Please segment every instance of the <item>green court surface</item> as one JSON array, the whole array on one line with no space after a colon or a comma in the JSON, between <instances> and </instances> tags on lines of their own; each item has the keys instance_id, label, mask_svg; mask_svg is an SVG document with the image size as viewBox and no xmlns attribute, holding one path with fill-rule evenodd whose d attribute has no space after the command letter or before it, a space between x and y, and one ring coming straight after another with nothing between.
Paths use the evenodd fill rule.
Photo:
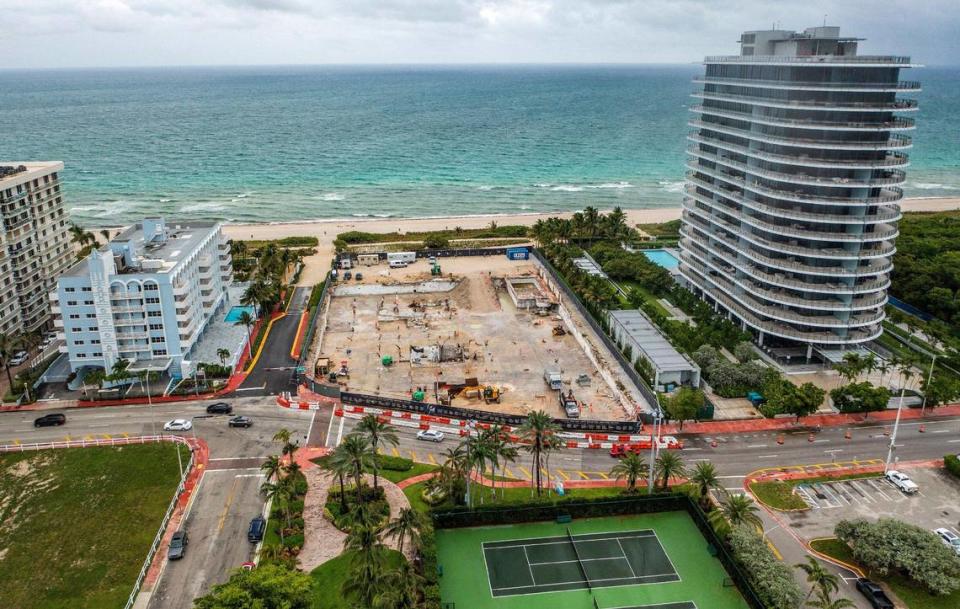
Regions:
<instances>
[{"instance_id":1,"label":"green court surface","mask_svg":"<svg viewBox=\"0 0 960 609\"><path fill-rule=\"evenodd\" d=\"M441 529L436 531L442 603L446 609L604 609L748 609L720 562L709 553L707 543L685 511L574 520L568 524L545 522L471 528Z\"/></svg>"}]
</instances>

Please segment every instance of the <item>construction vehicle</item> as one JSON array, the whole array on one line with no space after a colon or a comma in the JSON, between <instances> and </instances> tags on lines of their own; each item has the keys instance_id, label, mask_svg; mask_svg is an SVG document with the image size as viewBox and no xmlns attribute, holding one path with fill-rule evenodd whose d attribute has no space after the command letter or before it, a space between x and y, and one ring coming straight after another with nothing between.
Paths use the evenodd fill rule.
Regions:
<instances>
[{"instance_id":1,"label":"construction vehicle","mask_svg":"<svg viewBox=\"0 0 960 609\"><path fill-rule=\"evenodd\" d=\"M434 276L439 276L442 274L440 265L436 262L434 262L431 266L431 275Z\"/></svg>"},{"instance_id":2,"label":"construction vehicle","mask_svg":"<svg viewBox=\"0 0 960 609\"><path fill-rule=\"evenodd\" d=\"M563 336L567 333L566 331L562 325L557 325L553 327L552 331L552 335L555 336L560 337L558 336Z\"/></svg>"},{"instance_id":3,"label":"construction vehicle","mask_svg":"<svg viewBox=\"0 0 960 609\"><path fill-rule=\"evenodd\" d=\"M483 397L486 404L495 403L500 403L502 393L500 387L494 386L483 386Z\"/></svg>"},{"instance_id":4,"label":"construction vehicle","mask_svg":"<svg viewBox=\"0 0 960 609\"><path fill-rule=\"evenodd\" d=\"M580 405L574 396L571 389L566 395L561 390L559 393L559 400L561 408L563 409L567 418L580 418Z\"/></svg>"},{"instance_id":5,"label":"construction vehicle","mask_svg":"<svg viewBox=\"0 0 960 609\"><path fill-rule=\"evenodd\" d=\"M384 355L381 359L381 364L385 367L389 367L394 363L394 359L393 356L389 355Z\"/></svg>"},{"instance_id":6,"label":"construction vehicle","mask_svg":"<svg viewBox=\"0 0 960 609\"><path fill-rule=\"evenodd\" d=\"M416 402L422 402L425 397L425 392L423 389L418 387L412 394L412 400Z\"/></svg>"},{"instance_id":7,"label":"construction vehicle","mask_svg":"<svg viewBox=\"0 0 960 609\"><path fill-rule=\"evenodd\" d=\"M562 390L562 377L559 370L551 368L544 369L544 380L552 390Z\"/></svg>"}]
</instances>

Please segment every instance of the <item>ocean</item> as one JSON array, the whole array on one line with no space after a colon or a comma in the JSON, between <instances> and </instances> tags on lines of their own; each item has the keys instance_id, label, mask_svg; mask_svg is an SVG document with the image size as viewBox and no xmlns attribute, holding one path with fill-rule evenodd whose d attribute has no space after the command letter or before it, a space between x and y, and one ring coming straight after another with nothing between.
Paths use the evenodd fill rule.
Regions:
<instances>
[{"instance_id":1,"label":"ocean","mask_svg":"<svg viewBox=\"0 0 960 609\"><path fill-rule=\"evenodd\" d=\"M311 67L181 68L0 71L0 160L64 160L64 193L75 222L96 226L134 221L148 215L243 222L283 222L352 217L414 217L578 210L586 206L637 208L679 206L693 77L703 71L701 65L643 66ZM960 145L955 119L960 107L960 68L933 67L907 71L903 78L923 81L907 188L908 196L960 196Z\"/></svg>"}]
</instances>

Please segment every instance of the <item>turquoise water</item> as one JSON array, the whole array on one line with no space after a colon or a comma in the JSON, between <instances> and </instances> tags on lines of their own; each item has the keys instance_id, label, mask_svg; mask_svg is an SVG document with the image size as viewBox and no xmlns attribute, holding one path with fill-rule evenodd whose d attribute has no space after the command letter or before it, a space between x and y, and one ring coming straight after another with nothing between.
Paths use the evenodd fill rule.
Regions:
<instances>
[{"instance_id":1,"label":"turquoise water","mask_svg":"<svg viewBox=\"0 0 960 609\"><path fill-rule=\"evenodd\" d=\"M679 266L679 262L678 258L668 251L663 249L650 249L648 250L643 250L644 255L652 262L669 270L675 269Z\"/></svg>"},{"instance_id":2,"label":"turquoise water","mask_svg":"<svg viewBox=\"0 0 960 609\"><path fill-rule=\"evenodd\" d=\"M675 66L363 67L293 67L0 71L0 160L59 159L66 161L64 191L74 219L89 225L124 222L159 213L173 217L279 222L329 218L423 216L572 210L588 206L637 208L679 205L688 119L693 76L702 73L702 65ZM910 196L960 196L960 154L954 117L960 108L960 68L927 68L907 71L903 78L923 81L920 103L907 191Z\"/></svg>"},{"instance_id":3,"label":"turquoise water","mask_svg":"<svg viewBox=\"0 0 960 609\"><path fill-rule=\"evenodd\" d=\"M228 323L234 323L239 321L240 317L243 312L248 312L251 316L255 316L255 307L251 306L233 306L228 311L224 321Z\"/></svg>"}]
</instances>

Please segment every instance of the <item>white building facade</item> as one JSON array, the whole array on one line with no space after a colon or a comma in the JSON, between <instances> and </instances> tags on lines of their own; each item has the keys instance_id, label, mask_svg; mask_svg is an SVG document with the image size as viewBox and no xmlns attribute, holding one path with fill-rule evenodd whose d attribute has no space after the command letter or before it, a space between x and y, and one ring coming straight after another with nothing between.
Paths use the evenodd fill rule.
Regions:
<instances>
[{"instance_id":1,"label":"white building facade","mask_svg":"<svg viewBox=\"0 0 960 609\"><path fill-rule=\"evenodd\" d=\"M84 367L102 367L108 370L120 359L131 361L131 368L165 372L175 378L191 374L190 353L209 321L222 310L232 278L232 264L228 243L218 223L194 221L168 226L164 219L148 219L125 230L104 247L95 251L64 274L50 297L54 302L55 323L66 345L60 349L68 354L71 370L76 371Z\"/></svg>"},{"instance_id":2,"label":"white building facade","mask_svg":"<svg viewBox=\"0 0 960 609\"><path fill-rule=\"evenodd\" d=\"M694 81L700 85L691 128L681 234L680 274L701 297L753 334L760 345L830 358L880 336L901 212L899 205L911 141L904 133L914 128L914 120L898 116L917 109L917 101L898 99L898 93L920 90L919 83L900 81L900 70L911 66L909 57L857 55L857 39L841 36L837 27L818 27L799 32L777 30L746 32L741 36L741 55L705 58L705 76Z\"/></svg>"}]
</instances>

